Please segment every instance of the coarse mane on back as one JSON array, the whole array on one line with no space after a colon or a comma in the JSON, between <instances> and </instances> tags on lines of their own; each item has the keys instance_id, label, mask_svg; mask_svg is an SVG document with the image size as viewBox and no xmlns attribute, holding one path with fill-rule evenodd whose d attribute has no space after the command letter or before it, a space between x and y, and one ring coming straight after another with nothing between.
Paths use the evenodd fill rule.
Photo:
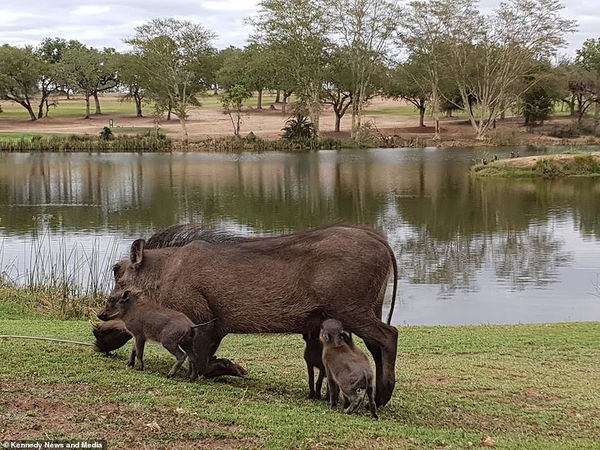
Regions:
<instances>
[{"instance_id":1,"label":"coarse mane on back","mask_svg":"<svg viewBox=\"0 0 600 450\"><path fill-rule=\"evenodd\" d=\"M145 249L156 249L170 247L181 247L193 241L202 241L215 244L224 243L235 243L244 242L251 239L222 229L218 229L206 224L196 223L190 224L180 224L172 225L153 234L147 241L145 245Z\"/></svg>"}]
</instances>

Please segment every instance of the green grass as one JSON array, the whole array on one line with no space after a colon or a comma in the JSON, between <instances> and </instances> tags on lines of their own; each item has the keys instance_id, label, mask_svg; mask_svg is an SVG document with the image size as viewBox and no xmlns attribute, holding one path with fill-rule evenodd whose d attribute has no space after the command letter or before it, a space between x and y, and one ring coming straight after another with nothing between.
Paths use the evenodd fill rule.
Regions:
<instances>
[{"instance_id":1,"label":"green grass","mask_svg":"<svg viewBox=\"0 0 600 450\"><path fill-rule=\"evenodd\" d=\"M307 389L300 336L268 335L229 335L218 353L247 367L248 378L189 383L182 378L168 380L164 375L172 363L172 356L155 344L148 345L145 372L134 371L124 367L130 344L114 358L104 358L89 348L44 342L0 340L0 387L0 426L4 438L106 438L112 448L215 446L223 448L466 448L479 446L483 437L490 436L497 448L564 449L596 448L600 435L600 323L575 323L546 325L447 327L401 327L397 368L398 385L391 403L380 411L381 419L374 422L365 410L352 417L330 410L324 402L306 400ZM63 321L32 311L33 299L26 300L18 290L0 290L0 333L36 335L91 341L90 326L87 321Z\"/></svg>"},{"instance_id":2,"label":"green grass","mask_svg":"<svg viewBox=\"0 0 600 450\"><path fill-rule=\"evenodd\" d=\"M408 105L404 105L398 104L400 105L387 107L377 108L367 108L365 111L365 115L386 116L386 115L401 116L414 116L418 117L418 111L415 107Z\"/></svg>"},{"instance_id":3,"label":"green grass","mask_svg":"<svg viewBox=\"0 0 600 450\"><path fill-rule=\"evenodd\" d=\"M49 108L49 118L79 118L85 116L85 99L77 97L72 100L59 100L58 106ZM100 97L100 101L102 113L106 115L117 114L128 114L135 115L135 103L131 101L121 101L116 97L111 95L110 97ZM0 121L3 119L29 119L29 115L23 107L13 102L3 102L2 107L3 111L0 115ZM205 95L200 98L201 107L208 108L221 108L221 96ZM275 95L267 93L263 93L263 107L267 108L275 99ZM256 94L244 102L245 106L256 107ZM144 113L148 116L151 112L152 104L149 102L144 102L143 107ZM91 107L91 112L95 112L95 107L92 100ZM34 110L37 114L37 106L34 101Z\"/></svg>"}]
</instances>

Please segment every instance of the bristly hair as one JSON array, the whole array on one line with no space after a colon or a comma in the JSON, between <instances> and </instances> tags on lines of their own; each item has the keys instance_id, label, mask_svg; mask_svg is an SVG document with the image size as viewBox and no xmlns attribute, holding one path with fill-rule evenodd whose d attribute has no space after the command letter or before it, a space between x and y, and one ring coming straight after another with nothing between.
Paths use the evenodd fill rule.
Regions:
<instances>
[{"instance_id":1,"label":"bristly hair","mask_svg":"<svg viewBox=\"0 0 600 450\"><path fill-rule=\"evenodd\" d=\"M248 241L250 238L238 235L225 230L213 228L205 224L176 224L156 232L148 239L145 245L145 249L154 249L170 247L180 247L194 241L202 241L214 244L225 243L236 243Z\"/></svg>"}]
</instances>

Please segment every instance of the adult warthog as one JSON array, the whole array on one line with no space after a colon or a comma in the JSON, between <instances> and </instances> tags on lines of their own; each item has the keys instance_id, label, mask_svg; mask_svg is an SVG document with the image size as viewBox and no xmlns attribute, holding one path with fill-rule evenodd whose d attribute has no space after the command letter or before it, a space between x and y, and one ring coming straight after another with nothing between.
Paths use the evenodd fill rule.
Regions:
<instances>
[{"instance_id":1,"label":"adult warthog","mask_svg":"<svg viewBox=\"0 0 600 450\"><path fill-rule=\"evenodd\" d=\"M395 258L384 236L371 229L347 226L331 226L275 237L246 238L239 242L215 243L196 240L179 247L146 249L144 240L138 239L131 245L130 258L120 261L114 268L115 285L110 297L120 298L126 290L140 289L162 306L184 312L195 324L215 319L214 324L206 329L204 356L207 360L215 352L224 336L229 333L306 333L316 314L340 320L346 329L362 338L373 355L376 366L376 403L384 406L391 397L395 383L395 365L398 330L381 321L382 307L390 269L394 269L394 298L397 275Z\"/></svg>"}]
</instances>

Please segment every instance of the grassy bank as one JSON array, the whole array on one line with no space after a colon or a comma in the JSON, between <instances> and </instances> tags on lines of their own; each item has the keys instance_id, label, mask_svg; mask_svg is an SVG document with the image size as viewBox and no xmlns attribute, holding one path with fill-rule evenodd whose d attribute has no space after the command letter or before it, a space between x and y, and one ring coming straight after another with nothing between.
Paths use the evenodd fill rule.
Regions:
<instances>
[{"instance_id":1,"label":"grassy bank","mask_svg":"<svg viewBox=\"0 0 600 450\"><path fill-rule=\"evenodd\" d=\"M83 151L106 152L129 152L133 151L154 152L185 151L229 152L286 152L327 150L349 148L368 148L425 147L425 140L418 138L410 138L375 136L361 141L323 137L319 139L263 139L256 137L228 137L210 138L184 145L181 141L174 142L169 138L162 134L157 137L154 130L136 130L133 126L124 131L117 129L109 141L90 135L67 135L0 133L0 151L9 152L47 151L78 152Z\"/></svg>"},{"instance_id":2,"label":"grassy bank","mask_svg":"<svg viewBox=\"0 0 600 450\"><path fill-rule=\"evenodd\" d=\"M504 177L508 178L541 177L551 178L555 177L576 176L600 176L600 153L582 153L547 155L542 157L536 156L497 161L486 164L477 164L471 168L471 173L477 176L484 177Z\"/></svg>"},{"instance_id":3,"label":"grassy bank","mask_svg":"<svg viewBox=\"0 0 600 450\"><path fill-rule=\"evenodd\" d=\"M0 428L3 438L105 438L113 448L189 448L193 447L244 448L466 448L483 446L482 441L500 448L572 449L595 448L600 437L600 347L598 322L545 325L456 327L401 327L397 370L398 384L391 404L381 410L380 421L373 421L365 410L353 417L330 411L325 403L307 400L306 376L302 354L303 342L299 336L227 336L219 353L247 367L247 379L202 380L192 384L181 378L169 380L164 376L173 359L154 343L147 348L147 370L141 373L124 367L130 343L116 358L105 358L84 347L29 341L0 340L0 354L5 364L0 365ZM8 300L6 292L0 293L0 333L51 336L91 342L89 322L55 320L20 304L18 291Z\"/></svg>"},{"instance_id":4,"label":"grassy bank","mask_svg":"<svg viewBox=\"0 0 600 450\"><path fill-rule=\"evenodd\" d=\"M153 130L142 134L113 135L110 139L103 139L98 136L86 135L55 135L25 134L20 136L14 133L4 135L0 133L0 151L9 152L48 151L75 152L87 151L108 152L138 151L151 152L171 151L173 141L162 134L156 134Z\"/></svg>"}]
</instances>

